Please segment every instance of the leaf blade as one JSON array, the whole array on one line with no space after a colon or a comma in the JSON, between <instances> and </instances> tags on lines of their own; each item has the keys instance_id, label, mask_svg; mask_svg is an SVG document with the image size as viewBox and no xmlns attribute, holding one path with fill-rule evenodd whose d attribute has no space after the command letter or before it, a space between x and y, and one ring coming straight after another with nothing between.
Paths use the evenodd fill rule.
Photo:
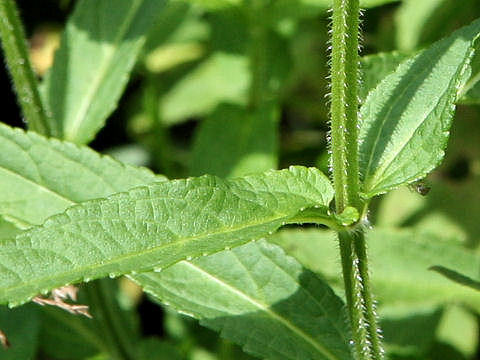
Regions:
<instances>
[{"instance_id":1,"label":"leaf blade","mask_svg":"<svg viewBox=\"0 0 480 360\"><path fill-rule=\"evenodd\" d=\"M90 149L54 139L47 139L33 132L27 132L0 124L0 199L0 214L30 224L42 224L47 217L62 212L68 207L76 203L96 198L102 198L120 191L125 191L133 187L152 182L166 180L163 176L156 175L146 169L125 165L106 156L101 156Z\"/></svg>"},{"instance_id":2,"label":"leaf blade","mask_svg":"<svg viewBox=\"0 0 480 360\"><path fill-rule=\"evenodd\" d=\"M225 181L211 176L157 183L133 189L129 192L116 194L106 199L89 201L70 208L64 213L51 217L43 225L19 234L15 239L4 240L0 247L0 262L5 276L0 281L0 302L21 303L38 294L68 283L110 275L116 276L137 271L147 271L157 267L166 267L187 257L199 256L242 244L274 231L290 218L309 206L327 206L333 196L333 191L327 177L317 170L293 166L290 170L272 171L264 174Z\"/></svg>"},{"instance_id":3,"label":"leaf blade","mask_svg":"<svg viewBox=\"0 0 480 360\"><path fill-rule=\"evenodd\" d=\"M186 312L198 319L204 325L221 332L223 336L243 346L245 351L266 359L351 359L347 341L347 331L342 302L326 285L311 273L303 269L294 259L286 256L277 246L260 241L189 262L183 261L159 273L146 273L133 276L148 292L182 312ZM275 340L270 336L275 332ZM318 320L312 322L312 317Z\"/></svg>"},{"instance_id":4,"label":"leaf blade","mask_svg":"<svg viewBox=\"0 0 480 360\"><path fill-rule=\"evenodd\" d=\"M56 55L54 64L44 83L44 94L54 117L60 137L78 143L86 143L92 139L113 110L125 86L136 59L144 42L146 33L152 24L156 15L164 5L164 1L148 0L120 1L112 2L101 0L93 3L82 1L78 3L72 16L68 22L62 39L61 46Z\"/></svg>"},{"instance_id":5,"label":"leaf blade","mask_svg":"<svg viewBox=\"0 0 480 360\"><path fill-rule=\"evenodd\" d=\"M363 121L360 132L360 165L364 186L363 191L368 198L402 185L420 179L440 163L444 154L458 89L466 79L465 75L469 70L468 65L473 53L473 44L480 32L480 19L456 32L449 37L437 43L427 50L403 62L396 71L385 78L369 95L361 110Z\"/></svg>"}]
</instances>

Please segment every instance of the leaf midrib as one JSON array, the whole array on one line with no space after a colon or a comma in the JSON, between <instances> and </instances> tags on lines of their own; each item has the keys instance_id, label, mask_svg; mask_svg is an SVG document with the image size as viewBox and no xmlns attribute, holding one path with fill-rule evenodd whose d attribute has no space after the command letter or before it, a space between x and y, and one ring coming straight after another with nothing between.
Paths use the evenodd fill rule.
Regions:
<instances>
[{"instance_id":1,"label":"leaf midrib","mask_svg":"<svg viewBox=\"0 0 480 360\"><path fill-rule=\"evenodd\" d=\"M268 220L263 219L263 221L249 224L243 224L240 226L224 228L228 231L217 231L213 233L211 232L184 238L171 243L163 244L144 250L119 256L107 261L103 261L100 265L96 264L78 267L71 271L62 272L60 276L63 277L87 271L91 272L97 269L123 261L133 257L142 257L169 247L170 246L174 247L186 242L200 240L208 237L237 232L237 231L244 230L265 224L272 223L276 221L280 221L279 226L281 225L281 219L287 219L291 216L284 214L281 216L267 218ZM56 276L50 276L46 277L36 278L26 282L24 282L16 286L3 288L4 294L14 292L22 288L29 288L32 284L41 283L55 277ZM134 271L146 272L154 268L153 266L140 270L136 270L134 269L116 274L115 272L115 276L119 276L124 274L128 274ZM100 277L105 274L99 274L94 276L95 278ZM19 250L17 246L11 245L15 250ZM35 295L27 295L28 298ZM49 249L42 249L43 252ZM19 301L26 301L25 298ZM168 266L174 265L172 264L166 265ZM13 303L16 301L8 301ZM265 234L257 236L260 237ZM216 250L211 253L217 252Z\"/></svg>"}]
</instances>

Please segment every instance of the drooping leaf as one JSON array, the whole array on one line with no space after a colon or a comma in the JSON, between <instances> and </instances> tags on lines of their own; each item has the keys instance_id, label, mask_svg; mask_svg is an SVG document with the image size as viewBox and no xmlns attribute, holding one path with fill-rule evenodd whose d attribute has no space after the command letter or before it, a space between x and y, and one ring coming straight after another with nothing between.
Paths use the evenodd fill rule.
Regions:
<instances>
[{"instance_id":1,"label":"drooping leaf","mask_svg":"<svg viewBox=\"0 0 480 360\"><path fill-rule=\"evenodd\" d=\"M386 77L369 95L361 109L363 121L360 132L360 164L363 183L363 191L366 197L371 197L399 186L422 178L440 163L444 155L458 89L469 78L469 62L472 56L472 47L480 32L480 19L463 28L398 66L395 72Z\"/></svg>"},{"instance_id":2,"label":"drooping leaf","mask_svg":"<svg viewBox=\"0 0 480 360\"><path fill-rule=\"evenodd\" d=\"M351 359L348 343L348 333L342 301L331 291L327 285L310 272L304 269L292 258L287 256L277 247L264 241L259 241L192 261L183 261L159 273L144 273L133 276L141 284L145 290L171 306L200 320L201 324L221 332L223 336L243 346L244 350L264 359Z\"/></svg>"},{"instance_id":3,"label":"drooping leaf","mask_svg":"<svg viewBox=\"0 0 480 360\"><path fill-rule=\"evenodd\" d=\"M125 191L133 187L152 182L165 180L164 176L156 176L147 169L125 165L105 156L101 156L90 149L54 139L47 139L33 132L26 132L0 124L0 193L0 213L12 222L19 221L27 226L31 224L41 224L48 217L63 211L74 203L97 198L102 198L120 191Z\"/></svg>"},{"instance_id":4,"label":"drooping leaf","mask_svg":"<svg viewBox=\"0 0 480 360\"><path fill-rule=\"evenodd\" d=\"M193 116L202 116L214 110L216 106L223 102L227 102L241 105L246 103L246 98L249 82L248 62L245 56L223 53L218 53L211 56L203 62L196 68L181 79L175 85L162 99L160 110L162 121L170 125L184 121Z\"/></svg>"},{"instance_id":5,"label":"drooping leaf","mask_svg":"<svg viewBox=\"0 0 480 360\"><path fill-rule=\"evenodd\" d=\"M265 108L258 112L252 113L242 108L231 105L225 105L219 107L212 115L201 123L194 142L191 166L191 174L200 175L205 173L212 174L222 177L234 177L242 175L276 168L277 164L276 150L278 138L278 112L272 107Z\"/></svg>"},{"instance_id":6,"label":"drooping leaf","mask_svg":"<svg viewBox=\"0 0 480 360\"><path fill-rule=\"evenodd\" d=\"M128 192L115 194L107 198L88 201L70 208L64 213L51 217L42 225L23 232L13 239L4 240L0 246L0 262L3 275L0 281L0 302L15 305L26 301L37 294L69 283L148 270L164 268L188 257L194 257L219 251L227 247L237 246L274 231L307 207L327 207L333 196L333 190L327 177L314 168L292 167L288 170L276 171L227 181L211 176L161 182L133 189Z\"/></svg>"},{"instance_id":7,"label":"drooping leaf","mask_svg":"<svg viewBox=\"0 0 480 360\"><path fill-rule=\"evenodd\" d=\"M372 283L374 292L380 303L402 305L428 305L441 304L451 301L467 304L476 310L480 309L480 298L475 290L457 284L429 269L433 266L440 266L456 269L459 273L470 274L477 272L480 267L480 259L473 250L469 250L463 247L457 242L443 239L429 233L409 230L377 229L367 232ZM343 285L338 270L338 245L332 232L320 230L304 230L283 230L268 238L284 248L288 254L294 255L303 265L327 278L331 284Z\"/></svg>"},{"instance_id":8,"label":"drooping leaf","mask_svg":"<svg viewBox=\"0 0 480 360\"><path fill-rule=\"evenodd\" d=\"M125 87L134 64L144 42L147 32L164 5L164 0L120 0L116 1L100 0L94 2L80 1L68 22L53 66L45 81L44 93L58 128L56 132L62 138L78 143L86 143L92 139L115 107Z\"/></svg>"}]
</instances>

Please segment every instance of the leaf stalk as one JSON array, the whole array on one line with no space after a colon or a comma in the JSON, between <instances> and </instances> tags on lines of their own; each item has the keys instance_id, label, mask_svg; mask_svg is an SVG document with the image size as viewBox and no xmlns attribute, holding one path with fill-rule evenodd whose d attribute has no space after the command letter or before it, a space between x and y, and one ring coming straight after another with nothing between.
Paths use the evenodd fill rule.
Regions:
<instances>
[{"instance_id":1,"label":"leaf stalk","mask_svg":"<svg viewBox=\"0 0 480 360\"><path fill-rule=\"evenodd\" d=\"M13 83L14 88L17 95L17 100L21 108L24 118L30 129L47 136L51 136L50 118L40 96L37 79L31 65L27 48L25 37L25 33L19 17L17 8L14 0L0 0L0 37L3 50L6 61Z\"/></svg>"}]
</instances>

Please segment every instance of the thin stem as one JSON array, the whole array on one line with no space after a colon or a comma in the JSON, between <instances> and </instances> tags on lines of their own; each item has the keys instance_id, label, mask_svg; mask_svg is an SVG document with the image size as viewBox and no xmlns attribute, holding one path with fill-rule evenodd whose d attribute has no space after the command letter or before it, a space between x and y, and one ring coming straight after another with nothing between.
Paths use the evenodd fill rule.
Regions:
<instances>
[{"instance_id":1,"label":"thin stem","mask_svg":"<svg viewBox=\"0 0 480 360\"><path fill-rule=\"evenodd\" d=\"M359 15L359 0L334 0L332 24L331 95L331 162L335 194L335 200L336 210L338 214L342 213L347 206L353 207L363 214L363 206L359 194L358 135L358 66L359 58L358 51L359 45L358 41ZM381 343L381 332L378 326L374 303L370 285L364 230L360 225L353 231L348 230L338 231L346 298L352 331L353 347L356 358L360 360L379 360L383 358L384 352Z\"/></svg>"},{"instance_id":2,"label":"thin stem","mask_svg":"<svg viewBox=\"0 0 480 360\"><path fill-rule=\"evenodd\" d=\"M41 99L38 89L38 84L30 62L24 32L14 0L0 0L0 36L4 54L17 96L17 100L21 108L25 120L31 129L47 136L52 135L50 125L49 117Z\"/></svg>"},{"instance_id":3,"label":"thin stem","mask_svg":"<svg viewBox=\"0 0 480 360\"><path fill-rule=\"evenodd\" d=\"M381 330L377 323L377 318L373 296L371 290L368 269L368 263L364 233L360 231L355 233L343 231L338 233L341 254L342 266L346 297L351 326L352 330L353 346L357 359L366 360L378 360L384 358L384 352L381 341Z\"/></svg>"},{"instance_id":4,"label":"thin stem","mask_svg":"<svg viewBox=\"0 0 480 360\"><path fill-rule=\"evenodd\" d=\"M359 173L358 158L358 67L359 57L358 52L359 0L334 0L332 28L331 81L331 162L334 186L336 195L335 199L337 213L341 213L347 205L360 209L358 171Z\"/></svg>"},{"instance_id":5,"label":"thin stem","mask_svg":"<svg viewBox=\"0 0 480 360\"><path fill-rule=\"evenodd\" d=\"M135 359L133 344L135 340L127 331L128 325L123 317L122 310L115 303L115 296L112 292L112 286L109 286L108 279L102 279L89 284L84 288L93 317L98 332L102 334L102 338L109 355L112 359L119 360L131 360Z\"/></svg>"}]
</instances>

